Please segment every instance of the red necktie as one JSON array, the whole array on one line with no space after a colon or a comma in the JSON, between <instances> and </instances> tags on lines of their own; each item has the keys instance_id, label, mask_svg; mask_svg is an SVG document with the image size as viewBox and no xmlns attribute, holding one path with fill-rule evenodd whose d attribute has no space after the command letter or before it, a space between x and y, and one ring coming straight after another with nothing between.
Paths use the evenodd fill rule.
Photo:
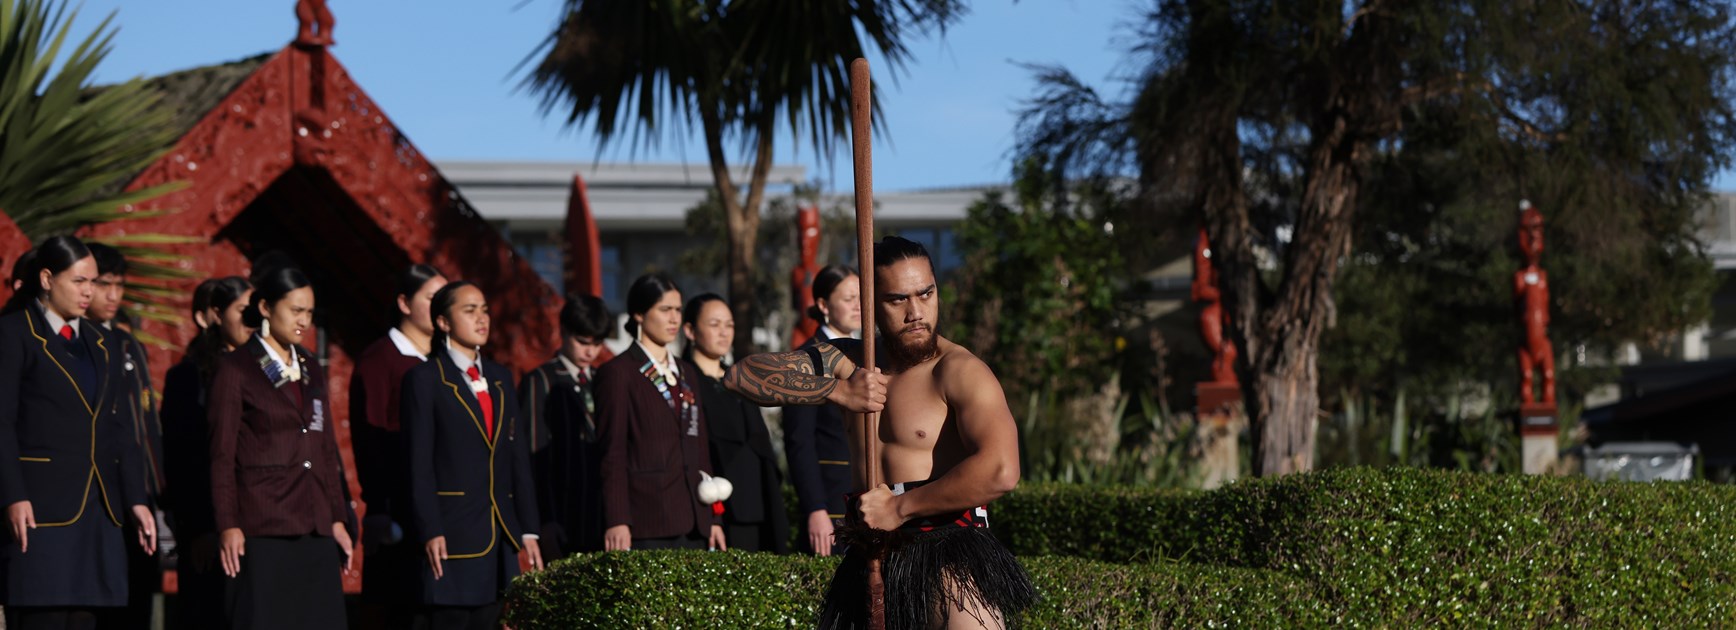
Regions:
<instances>
[{"instance_id":1,"label":"red necktie","mask_svg":"<svg viewBox=\"0 0 1736 630\"><path fill-rule=\"evenodd\" d=\"M67 324L63 324L59 331L59 335L69 341L74 340L74 330Z\"/></svg>"},{"instance_id":2,"label":"red necktie","mask_svg":"<svg viewBox=\"0 0 1736 630\"><path fill-rule=\"evenodd\" d=\"M482 410L485 426L485 432L491 441L494 435L493 426L494 422L491 396L485 388L479 391L472 390ZM472 382L482 382L481 376L477 366L473 364L468 369L467 373Z\"/></svg>"}]
</instances>

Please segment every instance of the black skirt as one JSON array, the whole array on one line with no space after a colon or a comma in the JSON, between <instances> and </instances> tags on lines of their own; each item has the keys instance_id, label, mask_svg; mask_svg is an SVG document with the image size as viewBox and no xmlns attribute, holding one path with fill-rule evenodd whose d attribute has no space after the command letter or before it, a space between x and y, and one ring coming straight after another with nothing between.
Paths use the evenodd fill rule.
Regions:
<instances>
[{"instance_id":1,"label":"black skirt","mask_svg":"<svg viewBox=\"0 0 1736 630\"><path fill-rule=\"evenodd\" d=\"M317 628L339 630L347 628L341 578L342 553L331 537L309 535L294 538L256 536L247 538L239 576L226 581L230 625L237 630L293 630Z\"/></svg>"},{"instance_id":2,"label":"black skirt","mask_svg":"<svg viewBox=\"0 0 1736 630\"><path fill-rule=\"evenodd\" d=\"M113 607L126 605L128 596L128 563L124 530L111 520L93 481L83 511L74 522L63 526L39 526L28 532L29 552L22 552L16 540L8 540L0 557L0 580L4 580L2 605L22 607Z\"/></svg>"}]
</instances>

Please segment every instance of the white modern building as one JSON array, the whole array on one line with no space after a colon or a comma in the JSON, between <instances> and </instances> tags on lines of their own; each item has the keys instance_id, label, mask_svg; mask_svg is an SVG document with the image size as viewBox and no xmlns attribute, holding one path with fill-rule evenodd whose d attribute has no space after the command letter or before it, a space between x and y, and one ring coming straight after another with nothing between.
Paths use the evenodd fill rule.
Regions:
<instances>
[{"instance_id":1,"label":"white modern building","mask_svg":"<svg viewBox=\"0 0 1736 630\"><path fill-rule=\"evenodd\" d=\"M561 288L562 232L574 173L582 175L600 235L605 299L614 310L624 307L624 290L633 278L652 269L672 274L692 291L724 290L722 270L708 278L675 273L681 252L702 244L701 238L686 234L686 211L705 200L712 186L708 164L648 164L559 162L442 161L435 164L485 218L494 224L553 286ZM896 191L877 193L876 224L879 228L926 244L943 270L959 265L960 256L953 242L953 226L965 217L967 208L992 186L922 191ZM779 165L772 168L767 199L788 193L808 177L802 166ZM738 181L746 181L746 168L738 170ZM841 192L846 207L851 192Z\"/></svg>"}]
</instances>

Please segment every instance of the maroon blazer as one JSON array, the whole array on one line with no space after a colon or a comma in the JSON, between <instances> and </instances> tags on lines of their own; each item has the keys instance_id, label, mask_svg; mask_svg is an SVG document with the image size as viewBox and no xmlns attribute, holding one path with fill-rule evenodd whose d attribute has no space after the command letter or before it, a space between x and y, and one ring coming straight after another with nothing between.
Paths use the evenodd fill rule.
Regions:
<instances>
[{"instance_id":1,"label":"maroon blazer","mask_svg":"<svg viewBox=\"0 0 1736 630\"><path fill-rule=\"evenodd\" d=\"M634 539L675 537L691 534L706 536L711 525L721 523L707 505L699 502L696 491L702 470L712 474L707 429L700 406L696 403L697 426L679 416L643 372L650 359L636 343L625 352L601 367L596 373L595 388L599 436L604 448L600 469L605 527L627 524ZM682 360L680 379L697 395L697 367Z\"/></svg>"},{"instance_id":2,"label":"maroon blazer","mask_svg":"<svg viewBox=\"0 0 1736 630\"><path fill-rule=\"evenodd\" d=\"M332 430L335 419L326 396L324 375L312 356L299 346L291 349L300 356L303 380L276 388L260 365L264 342L257 337L219 359L209 394L208 416L211 433L212 495L217 531L238 527L248 536L298 536L314 533L331 537L331 523L347 520L343 472Z\"/></svg>"}]
</instances>

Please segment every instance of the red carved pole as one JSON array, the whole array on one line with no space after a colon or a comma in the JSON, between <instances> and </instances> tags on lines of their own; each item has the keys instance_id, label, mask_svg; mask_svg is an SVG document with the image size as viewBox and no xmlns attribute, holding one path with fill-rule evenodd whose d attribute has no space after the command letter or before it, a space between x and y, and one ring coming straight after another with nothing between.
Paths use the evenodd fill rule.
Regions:
<instances>
[{"instance_id":1,"label":"red carved pole","mask_svg":"<svg viewBox=\"0 0 1736 630\"><path fill-rule=\"evenodd\" d=\"M861 298L867 305L875 304L873 254L873 215L871 145L871 101L869 66L867 60L859 58L850 64L853 156L858 245L859 250ZM869 613L869 627L873 630L885 630L884 586L881 569L882 549L874 549L868 563ZM864 467L868 490L877 486L878 441L878 413L866 413L862 415L860 461ZM858 368L872 372L875 368L875 327L871 309L865 306L862 330L862 365Z\"/></svg>"}]
</instances>

